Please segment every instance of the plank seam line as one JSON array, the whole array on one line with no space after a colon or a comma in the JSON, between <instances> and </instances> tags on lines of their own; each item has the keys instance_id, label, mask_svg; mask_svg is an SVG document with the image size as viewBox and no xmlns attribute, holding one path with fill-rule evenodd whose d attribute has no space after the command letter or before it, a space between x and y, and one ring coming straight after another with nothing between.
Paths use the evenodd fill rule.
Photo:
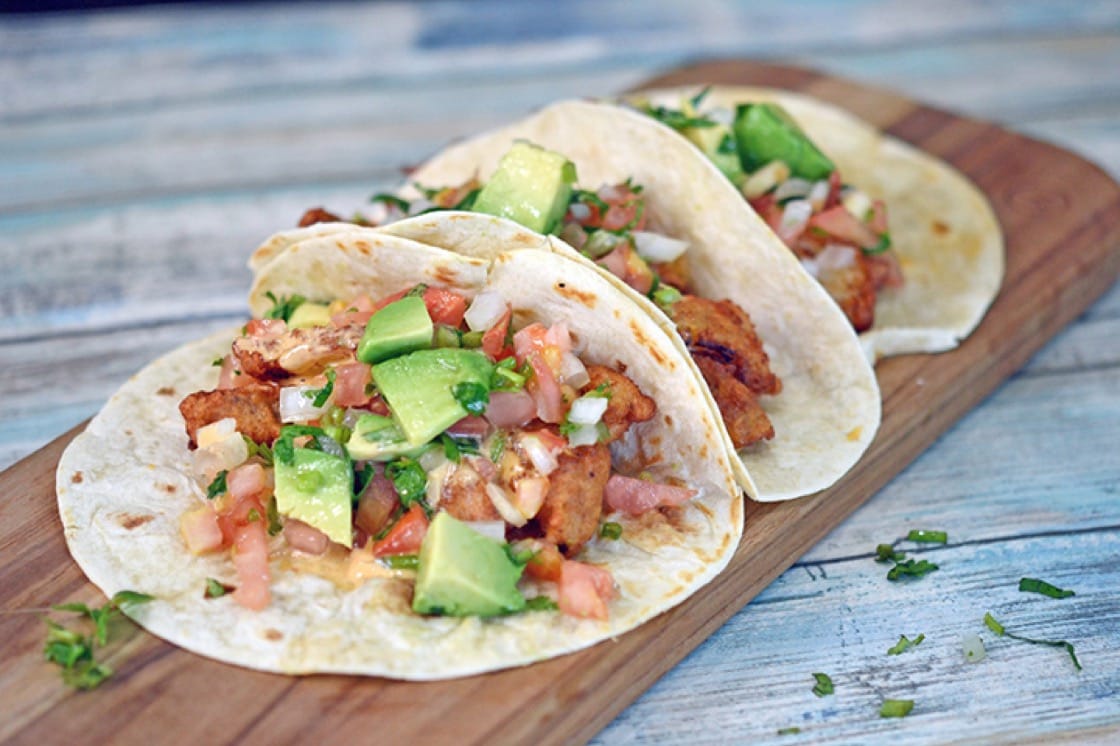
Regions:
<instances>
[{"instance_id":1,"label":"plank seam line","mask_svg":"<svg viewBox=\"0 0 1120 746\"><path fill-rule=\"evenodd\" d=\"M910 554L923 554L949 550L962 547L991 545L991 544L1066 536L1078 536L1114 532L1120 532L1120 524L1074 529L1043 531L954 542L943 545L924 544L912 542L907 542L918 546L905 550ZM789 567L793 568L806 568L876 558L876 551L811 561L799 561ZM895 544L900 544L907 540L902 537Z\"/></svg>"},{"instance_id":2,"label":"plank seam line","mask_svg":"<svg viewBox=\"0 0 1120 746\"><path fill-rule=\"evenodd\" d=\"M105 335L131 331L141 331L176 326L198 322L224 320L235 321L248 319L247 308L245 313L219 311L205 314L193 314L189 316L155 320L83 329L72 329L38 334L4 338L0 338L0 348L47 341L58 341L70 339L88 339L96 335Z\"/></svg>"},{"instance_id":3,"label":"plank seam line","mask_svg":"<svg viewBox=\"0 0 1120 746\"><path fill-rule=\"evenodd\" d=\"M1120 368L1120 360L1112 362L1098 363L1076 366L1068 366L1031 370L1020 371L1007 380L1010 382L1016 379L1022 380L1042 379L1087 373L1108 372Z\"/></svg>"}]
</instances>

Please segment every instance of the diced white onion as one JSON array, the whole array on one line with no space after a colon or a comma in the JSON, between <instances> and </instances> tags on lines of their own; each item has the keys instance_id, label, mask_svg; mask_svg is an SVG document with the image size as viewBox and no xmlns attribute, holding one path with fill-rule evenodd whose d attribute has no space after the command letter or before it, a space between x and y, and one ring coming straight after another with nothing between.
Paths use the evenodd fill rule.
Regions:
<instances>
[{"instance_id":1,"label":"diced white onion","mask_svg":"<svg viewBox=\"0 0 1120 746\"><path fill-rule=\"evenodd\" d=\"M812 206L807 200L795 199L787 203L783 211L779 226L778 233L784 237L788 235L795 235L801 231L807 223L813 212Z\"/></svg>"},{"instance_id":2,"label":"diced white onion","mask_svg":"<svg viewBox=\"0 0 1120 746\"><path fill-rule=\"evenodd\" d=\"M399 219L399 214L391 214L391 210L385 201L378 201L371 204L367 210L365 216L372 224L380 226L391 222L395 219Z\"/></svg>"},{"instance_id":3,"label":"diced white onion","mask_svg":"<svg viewBox=\"0 0 1120 746\"><path fill-rule=\"evenodd\" d=\"M576 447L592 445L596 444L599 439L599 432L596 425L580 425L572 431L568 433L567 440L572 447Z\"/></svg>"},{"instance_id":4,"label":"diced white onion","mask_svg":"<svg viewBox=\"0 0 1120 746\"><path fill-rule=\"evenodd\" d=\"M199 448L194 451L193 457L195 472L201 477L201 481L207 485L223 470L230 470L244 462L248 457L248 449L244 439L235 431L232 435L218 441L213 441L203 448Z\"/></svg>"},{"instance_id":5,"label":"diced white onion","mask_svg":"<svg viewBox=\"0 0 1120 746\"><path fill-rule=\"evenodd\" d=\"M434 510L439 505L442 495L443 488L450 471L454 464L444 456L442 463L432 468L427 467L423 462L424 458L434 452L438 452L443 457L442 449L432 449L418 459L427 473L426 499L428 506Z\"/></svg>"},{"instance_id":6,"label":"diced white onion","mask_svg":"<svg viewBox=\"0 0 1120 746\"><path fill-rule=\"evenodd\" d=\"M705 112L705 116L715 122L729 127L733 125L735 117L734 113L729 107L715 107Z\"/></svg>"},{"instance_id":7,"label":"diced white onion","mask_svg":"<svg viewBox=\"0 0 1120 746\"><path fill-rule=\"evenodd\" d=\"M476 296L466 311L463 317L471 331L486 331L493 327L505 312L507 308L507 301L499 292L487 291Z\"/></svg>"},{"instance_id":8,"label":"diced white onion","mask_svg":"<svg viewBox=\"0 0 1120 746\"><path fill-rule=\"evenodd\" d=\"M746 198L751 199L761 196L780 183L787 180L790 176L790 168L782 161L776 160L766 164L750 175L741 188L741 192Z\"/></svg>"},{"instance_id":9,"label":"diced white onion","mask_svg":"<svg viewBox=\"0 0 1120 746\"><path fill-rule=\"evenodd\" d=\"M822 180L814 183L809 193L807 198L814 208L818 210L822 208L829 192L830 186L828 181Z\"/></svg>"},{"instance_id":10,"label":"diced white onion","mask_svg":"<svg viewBox=\"0 0 1120 746\"><path fill-rule=\"evenodd\" d=\"M828 244L816 257L817 264L822 272L841 270L854 265L857 260L857 250L850 246L839 244Z\"/></svg>"},{"instance_id":11,"label":"diced white onion","mask_svg":"<svg viewBox=\"0 0 1120 746\"><path fill-rule=\"evenodd\" d=\"M986 657L986 650L980 637L975 634L969 634L962 637L961 642L962 650L966 661L974 663L981 661Z\"/></svg>"},{"instance_id":12,"label":"diced white onion","mask_svg":"<svg viewBox=\"0 0 1120 746\"><path fill-rule=\"evenodd\" d=\"M687 250L689 246L687 242L656 233L644 231L634 231L630 234L634 237L635 248L640 256L650 262L668 262L676 259Z\"/></svg>"},{"instance_id":13,"label":"diced white onion","mask_svg":"<svg viewBox=\"0 0 1120 746\"><path fill-rule=\"evenodd\" d=\"M505 529L506 525L504 521L496 520L492 521L469 521L463 522L468 526L483 536L501 542L505 542Z\"/></svg>"},{"instance_id":14,"label":"diced white onion","mask_svg":"<svg viewBox=\"0 0 1120 746\"><path fill-rule=\"evenodd\" d=\"M560 375L561 382L578 389L590 382L590 377L586 368L582 362L574 353L569 351L564 353L561 358Z\"/></svg>"},{"instance_id":15,"label":"diced white onion","mask_svg":"<svg viewBox=\"0 0 1120 746\"><path fill-rule=\"evenodd\" d=\"M841 202L845 209L859 220L864 220L872 208L872 200L866 193L854 188L847 188L842 191Z\"/></svg>"},{"instance_id":16,"label":"diced white onion","mask_svg":"<svg viewBox=\"0 0 1120 746\"><path fill-rule=\"evenodd\" d=\"M221 441L237 433L237 423L235 418L227 417L199 428L196 434L196 442L199 448L206 448L213 444Z\"/></svg>"},{"instance_id":17,"label":"diced white onion","mask_svg":"<svg viewBox=\"0 0 1120 746\"><path fill-rule=\"evenodd\" d=\"M579 202L575 202L569 206L569 212L574 219L581 222L590 218L592 214L590 206Z\"/></svg>"},{"instance_id":18,"label":"diced white onion","mask_svg":"<svg viewBox=\"0 0 1120 746\"><path fill-rule=\"evenodd\" d=\"M537 435L527 434L518 439L518 445L533 464L537 471L543 475L547 475L553 472L558 466L558 461L554 453L544 445L543 441Z\"/></svg>"},{"instance_id":19,"label":"diced white onion","mask_svg":"<svg viewBox=\"0 0 1120 746\"><path fill-rule=\"evenodd\" d=\"M794 177L781 182L776 189L774 193L774 198L780 202L792 198L799 198L804 197L809 194L813 186L812 182L798 177Z\"/></svg>"},{"instance_id":20,"label":"diced white onion","mask_svg":"<svg viewBox=\"0 0 1120 746\"><path fill-rule=\"evenodd\" d=\"M420 198L410 202L408 211L409 215L416 215L426 211L434 207L434 203L425 198Z\"/></svg>"},{"instance_id":21,"label":"diced white onion","mask_svg":"<svg viewBox=\"0 0 1120 746\"><path fill-rule=\"evenodd\" d=\"M313 399L320 388L308 386L289 386L280 388L279 401L280 418L283 423L304 422L317 418L326 412L329 402L320 407L314 406Z\"/></svg>"},{"instance_id":22,"label":"diced white onion","mask_svg":"<svg viewBox=\"0 0 1120 746\"><path fill-rule=\"evenodd\" d=\"M600 396L581 396L573 402L568 414L568 421L580 425L593 425L599 422L609 405L608 399Z\"/></svg>"},{"instance_id":23,"label":"diced white onion","mask_svg":"<svg viewBox=\"0 0 1120 746\"><path fill-rule=\"evenodd\" d=\"M499 485L492 483L487 483L486 488L487 494L491 502L506 523L518 527L522 526L528 521L516 508L510 501L505 492Z\"/></svg>"}]
</instances>

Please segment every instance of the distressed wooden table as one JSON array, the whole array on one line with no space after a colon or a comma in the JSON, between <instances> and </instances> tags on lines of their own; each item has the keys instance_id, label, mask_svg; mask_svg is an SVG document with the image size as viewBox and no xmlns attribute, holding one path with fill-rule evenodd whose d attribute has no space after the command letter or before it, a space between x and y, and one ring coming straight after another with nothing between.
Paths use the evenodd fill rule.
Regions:
<instances>
[{"instance_id":1,"label":"distressed wooden table","mask_svg":"<svg viewBox=\"0 0 1120 746\"><path fill-rule=\"evenodd\" d=\"M705 57L773 57L881 86L1058 144L1120 174L1120 7L1114 2L839 2L758 4L649 2L600 2L301 4L154 8L0 19L0 467L14 463L92 414L126 377L165 350L243 317L247 250L312 204L355 205L397 182L401 165L419 160L451 138L493 126L555 97L613 94L664 70ZM942 742L1108 741L1120 738L1120 294L1115 287L1010 380L602 731L598 742ZM919 582L896 587L872 559L874 547L913 528L947 530L950 545L921 553L943 568ZM994 637L980 621L987 610L1020 635L1074 643L1082 671L1061 650ZM1035 576L1078 592L1058 601L1016 590L1022 576ZM914 711L901 721L878 717L883 698L914 699ZM987 660L966 664L959 641L973 632L985 639ZM886 655L899 636L924 633L922 645L897 657ZM835 695L813 696L814 671L831 675ZM26 596L26 587L0 589L2 599Z\"/></svg>"}]
</instances>

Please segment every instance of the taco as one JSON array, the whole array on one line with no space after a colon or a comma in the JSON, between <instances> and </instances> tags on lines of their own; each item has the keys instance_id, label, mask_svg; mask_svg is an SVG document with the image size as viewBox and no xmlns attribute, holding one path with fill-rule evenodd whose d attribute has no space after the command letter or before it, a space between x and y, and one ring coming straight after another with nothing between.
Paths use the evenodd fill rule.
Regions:
<instances>
[{"instance_id":1,"label":"taco","mask_svg":"<svg viewBox=\"0 0 1120 746\"><path fill-rule=\"evenodd\" d=\"M643 91L632 99L639 108L682 133L713 161L839 304L855 328L870 360L897 354L944 351L953 348L975 328L998 292L1004 269L1003 241L998 221L984 195L961 174L942 161L883 133L843 110L807 96L773 89L717 86ZM701 260L718 266L735 259L733 245L712 246Z\"/></svg>"},{"instance_id":2,"label":"taco","mask_svg":"<svg viewBox=\"0 0 1120 746\"><path fill-rule=\"evenodd\" d=\"M338 672L410 679L441 679L529 663L579 649L624 632L677 604L708 582L726 565L742 532L742 503L716 416L704 400L704 387L668 336L595 269L543 252L515 251L480 260L373 231L350 230L296 242L257 270L249 302L254 318L245 327L185 345L141 371L120 390L65 451L57 473L59 507L70 551L91 580L109 595L127 587L156 597L134 614L147 629L189 650L230 663L284 673Z\"/></svg>"},{"instance_id":3,"label":"taco","mask_svg":"<svg viewBox=\"0 0 1120 746\"><path fill-rule=\"evenodd\" d=\"M447 148L410 174L411 184L398 194L375 196L380 212L359 218L418 241L455 234L456 210L470 209L510 217L536 230L552 233L605 270L664 328L678 333L708 383L738 456L737 475L751 498L766 501L798 497L829 487L858 460L874 436L881 413L876 377L843 315L711 163L670 129L632 110L608 104L571 101L554 104L526 119ZM311 224L325 215L316 209L289 240L325 230L348 230L337 223ZM734 261L711 262L712 247L735 247ZM487 253L488 243L466 239L459 243L468 254ZM265 245L253 260L262 265L282 249ZM503 200L512 183L533 197Z\"/></svg>"}]
</instances>

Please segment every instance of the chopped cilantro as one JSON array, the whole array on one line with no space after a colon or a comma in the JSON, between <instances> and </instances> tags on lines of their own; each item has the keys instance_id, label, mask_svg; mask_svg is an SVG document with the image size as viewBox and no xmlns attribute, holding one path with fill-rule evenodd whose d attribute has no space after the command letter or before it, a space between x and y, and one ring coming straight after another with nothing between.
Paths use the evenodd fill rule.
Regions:
<instances>
[{"instance_id":1,"label":"chopped cilantro","mask_svg":"<svg viewBox=\"0 0 1120 746\"><path fill-rule=\"evenodd\" d=\"M408 214L410 207L410 202L403 199L392 194L386 193L380 193L370 196L369 203L382 203L388 206L397 208L402 212Z\"/></svg>"},{"instance_id":2,"label":"chopped cilantro","mask_svg":"<svg viewBox=\"0 0 1120 746\"><path fill-rule=\"evenodd\" d=\"M777 735L781 736L786 735L791 735L798 734L802 731L799 727L793 726L795 727L790 727L782 728L777 731Z\"/></svg>"},{"instance_id":3,"label":"chopped cilantro","mask_svg":"<svg viewBox=\"0 0 1120 746\"><path fill-rule=\"evenodd\" d=\"M323 407L327 402L333 390L337 375L334 368L328 368L326 372L327 382L322 388L309 390L305 391L303 395L312 400L312 406L317 407Z\"/></svg>"},{"instance_id":4,"label":"chopped cilantro","mask_svg":"<svg viewBox=\"0 0 1120 746\"><path fill-rule=\"evenodd\" d=\"M663 310L668 310L677 302L681 299L682 295L678 289L669 285L658 284L656 288L652 289L649 297L657 306Z\"/></svg>"},{"instance_id":5,"label":"chopped cilantro","mask_svg":"<svg viewBox=\"0 0 1120 746\"><path fill-rule=\"evenodd\" d=\"M402 506L407 510L416 502L423 503L427 487L427 476L422 466L414 459L407 457L402 457L388 463L385 468L385 474L393 483Z\"/></svg>"},{"instance_id":6,"label":"chopped cilantro","mask_svg":"<svg viewBox=\"0 0 1120 746\"><path fill-rule=\"evenodd\" d=\"M204 597L209 599L216 598L226 595L230 590L228 587L216 579L207 577L206 582Z\"/></svg>"},{"instance_id":7,"label":"chopped cilantro","mask_svg":"<svg viewBox=\"0 0 1120 746\"><path fill-rule=\"evenodd\" d=\"M258 443L243 434L243 438L246 444L249 458L256 456L263 461L264 466L269 467L273 466L273 455L271 447L266 443Z\"/></svg>"},{"instance_id":8,"label":"chopped cilantro","mask_svg":"<svg viewBox=\"0 0 1120 746\"><path fill-rule=\"evenodd\" d=\"M920 644L925 638L924 633L918 635L915 639L911 640L904 635L900 635L899 641L887 651L887 655L898 655Z\"/></svg>"},{"instance_id":9,"label":"chopped cilantro","mask_svg":"<svg viewBox=\"0 0 1120 746\"><path fill-rule=\"evenodd\" d=\"M947 532L941 531L932 531L928 530L912 529L907 536L907 540L920 543L935 543L946 544L948 540Z\"/></svg>"},{"instance_id":10,"label":"chopped cilantro","mask_svg":"<svg viewBox=\"0 0 1120 746\"><path fill-rule=\"evenodd\" d=\"M890 249L892 245L891 238L889 232L885 232L880 234L878 243L874 246L870 248L864 248L863 253L867 255L875 255L883 253Z\"/></svg>"},{"instance_id":11,"label":"chopped cilantro","mask_svg":"<svg viewBox=\"0 0 1120 746\"><path fill-rule=\"evenodd\" d=\"M485 412L489 399L489 391L486 386L476 382L464 381L453 385L452 394L468 413L475 415L481 415Z\"/></svg>"},{"instance_id":12,"label":"chopped cilantro","mask_svg":"<svg viewBox=\"0 0 1120 746\"><path fill-rule=\"evenodd\" d=\"M256 522L261 520L261 516L259 511L255 508L251 508L247 515L247 521L251 523Z\"/></svg>"},{"instance_id":13,"label":"chopped cilantro","mask_svg":"<svg viewBox=\"0 0 1120 746\"><path fill-rule=\"evenodd\" d=\"M212 367L220 367L224 365L224 357L217 357L211 363Z\"/></svg>"},{"instance_id":14,"label":"chopped cilantro","mask_svg":"<svg viewBox=\"0 0 1120 746\"><path fill-rule=\"evenodd\" d=\"M914 704L914 700L904 700L887 699L882 702L880 712L880 716L884 718L890 718L905 717L912 711Z\"/></svg>"},{"instance_id":15,"label":"chopped cilantro","mask_svg":"<svg viewBox=\"0 0 1120 746\"><path fill-rule=\"evenodd\" d=\"M623 531L621 524L614 522L604 522L600 527L599 533L600 537L612 540L617 540L621 538Z\"/></svg>"},{"instance_id":16,"label":"chopped cilantro","mask_svg":"<svg viewBox=\"0 0 1120 746\"><path fill-rule=\"evenodd\" d=\"M416 570L419 566L419 555L415 554L401 554L399 555L389 555L381 557L381 561L387 566L392 569L401 570Z\"/></svg>"},{"instance_id":17,"label":"chopped cilantro","mask_svg":"<svg viewBox=\"0 0 1120 746\"><path fill-rule=\"evenodd\" d=\"M94 634L84 635L73 631L50 619L46 619L48 633L43 655L47 661L58 664L62 669L62 678L67 685L84 690L94 689L114 672L109 666L97 663L94 658L95 649L108 643L110 620L119 613L132 607L153 600L149 595L127 590L118 592L103 606L93 609L82 603L63 604L52 606L54 610L75 612L90 619L94 625Z\"/></svg>"},{"instance_id":18,"label":"chopped cilantro","mask_svg":"<svg viewBox=\"0 0 1120 746\"><path fill-rule=\"evenodd\" d=\"M1077 670L1082 670L1082 666L1076 656L1074 646L1069 642L1062 640L1043 640L1031 638L1007 632L1004 626L1000 623L989 613L985 613L984 622L986 626L998 635L1003 636L1020 641L1038 645L1064 648L1069 655Z\"/></svg>"},{"instance_id":19,"label":"chopped cilantro","mask_svg":"<svg viewBox=\"0 0 1120 746\"><path fill-rule=\"evenodd\" d=\"M834 694L834 685L830 677L824 673L813 673L812 675L817 682L811 691L818 697L822 697Z\"/></svg>"},{"instance_id":20,"label":"chopped cilantro","mask_svg":"<svg viewBox=\"0 0 1120 746\"><path fill-rule=\"evenodd\" d=\"M282 296L278 298L270 291L266 291L265 295L274 305L265 313L265 317L271 319L281 319L286 322L290 320L291 316L298 307L307 301L303 296L296 294L289 296Z\"/></svg>"},{"instance_id":21,"label":"chopped cilantro","mask_svg":"<svg viewBox=\"0 0 1120 746\"><path fill-rule=\"evenodd\" d=\"M718 122L705 115L687 115L683 111L661 106L647 106L644 110L649 116L676 130L691 128L707 128L716 126Z\"/></svg>"},{"instance_id":22,"label":"chopped cilantro","mask_svg":"<svg viewBox=\"0 0 1120 746\"><path fill-rule=\"evenodd\" d=\"M288 425L281 428L281 434L274 443L272 449L274 459L286 465L292 465L294 461L294 440L299 437L311 436L312 440L306 447L315 450L323 450L322 445L319 439L328 437L322 428L305 425Z\"/></svg>"},{"instance_id":23,"label":"chopped cilantro","mask_svg":"<svg viewBox=\"0 0 1120 746\"><path fill-rule=\"evenodd\" d=\"M492 462L497 463L501 460L506 447L508 436L505 431L498 431L495 435L491 442L489 456Z\"/></svg>"},{"instance_id":24,"label":"chopped cilantro","mask_svg":"<svg viewBox=\"0 0 1120 746\"><path fill-rule=\"evenodd\" d=\"M558 605L554 600L547 596L542 595L526 599L524 611L553 611L558 609Z\"/></svg>"},{"instance_id":25,"label":"chopped cilantro","mask_svg":"<svg viewBox=\"0 0 1120 746\"><path fill-rule=\"evenodd\" d=\"M1024 577L1019 581L1019 591L1024 592L1032 592L1041 594L1049 597L1058 599L1067 598L1075 595L1074 591L1059 588L1045 581L1039 579Z\"/></svg>"},{"instance_id":26,"label":"chopped cilantro","mask_svg":"<svg viewBox=\"0 0 1120 746\"><path fill-rule=\"evenodd\" d=\"M459 463L463 454L479 454L476 442L469 439L459 438L452 437L446 433L440 434L440 440L446 457L451 461Z\"/></svg>"},{"instance_id":27,"label":"chopped cilantro","mask_svg":"<svg viewBox=\"0 0 1120 746\"><path fill-rule=\"evenodd\" d=\"M277 536L283 531L283 524L281 521L275 494L269 498L266 508L266 516L268 523L267 532L269 536Z\"/></svg>"},{"instance_id":28,"label":"chopped cilantro","mask_svg":"<svg viewBox=\"0 0 1120 746\"><path fill-rule=\"evenodd\" d=\"M206 496L207 499L213 499L220 495L228 491L227 482L228 470L221 470L215 477L207 487Z\"/></svg>"},{"instance_id":29,"label":"chopped cilantro","mask_svg":"<svg viewBox=\"0 0 1120 746\"><path fill-rule=\"evenodd\" d=\"M491 388L501 390L520 390L524 385L528 377L527 373L516 370L517 365L515 357L508 357L501 360L495 365L491 382Z\"/></svg>"},{"instance_id":30,"label":"chopped cilantro","mask_svg":"<svg viewBox=\"0 0 1120 746\"><path fill-rule=\"evenodd\" d=\"M897 581L904 577L910 577L919 578L923 577L929 573L939 569L938 565L923 559L917 561L911 559L898 563L888 571L887 579L891 581Z\"/></svg>"},{"instance_id":31,"label":"chopped cilantro","mask_svg":"<svg viewBox=\"0 0 1120 746\"><path fill-rule=\"evenodd\" d=\"M876 548L876 561L881 562L899 562L905 559L905 553L896 550L892 544L879 544Z\"/></svg>"}]
</instances>

